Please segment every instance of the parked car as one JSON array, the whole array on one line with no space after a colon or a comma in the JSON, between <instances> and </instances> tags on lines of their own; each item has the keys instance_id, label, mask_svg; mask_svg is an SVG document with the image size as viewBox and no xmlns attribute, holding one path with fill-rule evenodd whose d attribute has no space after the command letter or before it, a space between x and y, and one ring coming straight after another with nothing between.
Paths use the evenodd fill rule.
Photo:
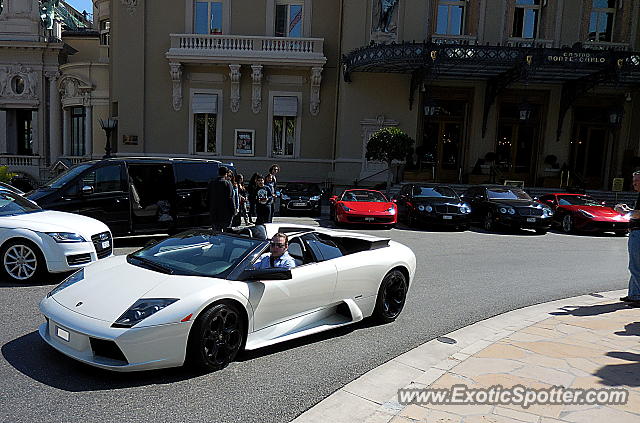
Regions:
<instances>
[{"instance_id":1,"label":"parked car","mask_svg":"<svg viewBox=\"0 0 640 423\"><path fill-rule=\"evenodd\" d=\"M207 187L210 179L217 177L220 162L213 160L158 158L112 158L78 164L29 194L28 198L36 202L43 208L72 212L95 218L107 224L115 235L174 231L190 227L210 226Z\"/></svg>"},{"instance_id":2,"label":"parked car","mask_svg":"<svg viewBox=\"0 0 640 423\"><path fill-rule=\"evenodd\" d=\"M0 182L0 191L7 191L12 192L19 195L24 196L25 194L23 191L5 182Z\"/></svg>"},{"instance_id":3,"label":"parked car","mask_svg":"<svg viewBox=\"0 0 640 423\"><path fill-rule=\"evenodd\" d=\"M613 232L619 236L623 236L627 234L629 226L629 217L616 211L588 195L582 194L560 193L554 193L541 196L540 201L553 209L554 211L553 223L560 228L566 233L570 233L579 231L600 232Z\"/></svg>"},{"instance_id":4,"label":"parked car","mask_svg":"<svg viewBox=\"0 0 640 423\"><path fill-rule=\"evenodd\" d=\"M279 193L280 197L280 215L283 216L291 212L302 212L316 216L320 216L321 212L321 199L323 192L319 184L306 182L287 182L281 189Z\"/></svg>"},{"instance_id":5,"label":"parked car","mask_svg":"<svg viewBox=\"0 0 640 423\"><path fill-rule=\"evenodd\" d=\"M463 202L455 191L450 186L433 184L407 184L402 187L395 200L398 208L398 219L406 222L409 226L414 227L422 224L451 226L457 229L467 229L469 224L471 209L469 205Z\"/></svg>"},{"instance_id":6,"label":"parked car","mask_svg":"<svg viewBox=\"0 0 640 423\"><path fill-rule=\"evenodd\" d=\"M108 228L104 223L88 217L56 211L43 210L36 204L15 193L7 191L0 191L0 245L0 258L2 272L14 282L30 283L47 272L63 272L75 270L88 264L112 255L112 236Z\"/></svg>"},{"instance_id":7,"label":"parked car","mask_svg":"<svg viewBox=\"0 0 640 423\"><path fill-rule=\"evenodd\" d=\"M241 234L193 230L174 236L125 256L116 256L75 273L50 292L39 304L46 320L39 328L39 334L49 345L71 358L96 367L118 371L133 371L190 364L202 371L214 371L225 367L241 349L252 350L357 322L370 316L383 323L393 322L402 311L408 290L416 269L416 258L411 249L389 239L299 225L266 224L262 227L244 228ZM269 249L269 240L277 232L289 233L289 252L296 262L295 268L252 269L253 264Z\"/></svg>"},{"instance_id":8,"label":"parked car","mask_svg":"<svg viewBox=\"0 0 640 423\"><path fill-rule=\"evenodd\" d=\"M493 231L500 228L523 229L534 229L536 233L543 234L547 233L552 221L553 212L550 207L535 201L523 190L515 187L495 185L480 185L470 187L461 198L471 206L471 220L481 225L487 231Z\"/></svg>"},{"instance_id":9,"label":"parked car","mask_svg":"<svg viewBox=\"0 0 640 423\"><path fill-rule=\"evenodd\" d=\"M389 200L385 195L378 191L367 189L348 189L338 196L333 196L329 198L330 208L330 215L336 224L368 224L389 227L393 227L397 222L397 209L396 204Z\"/></svg>"}]
</instances>

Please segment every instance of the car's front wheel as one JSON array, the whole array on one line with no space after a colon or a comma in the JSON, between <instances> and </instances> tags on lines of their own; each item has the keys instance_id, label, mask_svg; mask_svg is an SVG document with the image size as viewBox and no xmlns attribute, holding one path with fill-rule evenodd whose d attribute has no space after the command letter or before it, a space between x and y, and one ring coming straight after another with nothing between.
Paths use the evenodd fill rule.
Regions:
<instances>
[{"instance_id":1,"label":"car's front wheel","mask_svg":"<svg viewBox=\"0 0 640 423\"><path fill-rule=\"evenodd\" d=\"M246 333L245 324L239 310L233 304L219 303L204 312L196 319L190 335L188 349L188 363L196 370L200 372L210 372L222 369L234 360L244 342L244 338Z\"/></svg>"},{"instance_id":2,"label":"car's front wheel","mask_svg":"<svg viewBox=\"0 0 640 423\"><path fill-rule=\"evenodd\" d=\"M562 221L562 228L565 233L572 233L574 229L573 225L573 221L571 215L566 214L568 215L565 215Z\"/></svg>"},{"instance_id":3,"label":"car's front wheel","mask_svg":"<svg viewBox=\"0 0 640 423\"><path fill-rule=\"evenodd\" d=\"M33 243L27 240L20 239L7 242L0 250L0 258L2 261L2 269L5 275L15 282L24 283L31 283L45 271L46 265L45 260L39 248Z\"/></svg>"},{"instance_id":4,"label":"car's front wheel","mask_svg":"<svg viewBox=\"0 0 640 423\"><path fill-rule=\"evenodd\" d=\"M484 224L484 229L488 232L492 232L495 228L492 211L491 213L490 211L485 215Z\"/></svg>"},{"instance_id":5,"label":"car's front wheel","mask_svg":"<svg viewBox=\"0 0 640 423\"><path fill-rule=\"evenodd\" d=\"M373 315L374 319L382 323L388 323L394 321L402 311L405 303L408 287L405 275L400 270L393 270L384 277L379 290Z\"/></svg>"}]
</instances>

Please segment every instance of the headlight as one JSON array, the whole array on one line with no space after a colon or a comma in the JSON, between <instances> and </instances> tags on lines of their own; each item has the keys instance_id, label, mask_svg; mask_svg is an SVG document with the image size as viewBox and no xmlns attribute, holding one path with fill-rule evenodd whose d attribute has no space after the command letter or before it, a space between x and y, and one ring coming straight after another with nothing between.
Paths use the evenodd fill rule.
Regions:
<instances>
[{"instance_id":1,"label":"headlight","mask_svg":"<svg viewBox=\"0 0 640 423\"><path fill-rule=\"evenodd\" d=\"M57 243L66 243L83 242L87 241L80 235L76 233L62 232L47 232L47 235L51 236Z\"/></svg>"},{"instance_id":2,"label":"headlight","mask_svg":"<svg viewBox=\"0 0 640 423\"><path fill-rule=\"evenodd\" d=\"M420 205L417 207L419 211L424 211L425 209L424 205Z\"/></svg>"},{"instance_id":3,"label":"headlight","mask_svg":"<svg viewBox=\"0 0 640 423\"><path fill-rule=\"evenodd\" d=\"M289 196L285 194L281 194L281 199L287 201L285 200L290 200L290 197Z\"/></svg>"},{"instance_id":4,"label":"headlight","mask_svg":"<svg viewBox=\"0 0 640 423\"><path fill-rule=\"evenodd\" d=\"M351 209L345 205L343 204L341 204L341 206L343 210L349 212L347 211L351 211Z\"/></svg>"},{"instance_id":5,"label":"headlight","mask_svg":"<svg viewBox=\"0 0 640 423\"><path fill-rule=\"evenodd\" d=\"M553 216L553 212L550 208L544 207L543 210L543 217L549 217Z\"/></svg>"},{"instance_id":6,"label":"headlight","mask_svg":"<svg viewBox=\"0 0 640 423\"><path fill-rule=\"evenodd\" d=\"M68 277L61 283L47 294L47 297L50 297L60 291L84 279L84 269L80 269Z\"/></svg>"},{"instance_id":7,"label":"headlight","mask_svg":"<svg viewBox=\"0 0 640 423\"><path fill-rule=\"evenodd\" d=\"M507 210L509 214L514 215L516 212L514 208L510 207L509 206L508 210Z\"/></svg>"},{"instance_id":8,"label":"headlight","mask_svg":"<svg viewBox=\"0 0 640 423\"><path fill-rule=\"evenodd\" d=\"M503 207L501 207L500 209L499 207L499 212L503 214L506 214L507 213L507 209Z\"/></svg>"},{"instance_id":9,"label":"headlight","mask_svg":"<svg viewBox=\"0 0 640 423\"><path fill-rule=\"evenodd\" d=\"M427 205L425 208L425 209L427 212L431 212L433 211L433 207L431 205Z\"/></svg>"},{"instance_id":10,"label":"headlight","mask_svg":"<svg viewBox=\"0 0 640 423\"><path fill-rule=\"evenodd\" d=\"M464 203L460 205L460 212L463 214L467 214L471 213L471 209L469 205L465 203Z\"/></svg>"},{"instance_id":11,"label":"headlight","mask_svg":"<svg viewBox=\"0 0 640 423\"><path fill-rule=\"evenodd\" d=\"M391 207L388 209L386 211L392 214L395 214L395 209L396 211L395 207L391 206L393 207Z\"/></svg>"},{"instance_id":12,"label":"headlight","mask_svg":"<svg viewBox=\"0 0 640 423\"><path fill-rule=\"evenodd\" d=\"M124 313L116 321L111 327L129 328L135 325L141 321L177 301L179 299L164 299L141 299L137 301Z\"/></svg>"},{"instance_id":13,"label":"headlight","mask_svg":"<svg viewBox=\"0 0 640 423\"><path fill-rule=\"evenodd\" d=\"M315 196L310 197L310 200L313 201L319 201L321 197L319 195L315 195Z\"/></svg>"},{"instance_id":14,"label":"headlight","mask_svg":"<svg viewBox=\"0 0 640 423\"><path fill-rule=\"evenodd\" d=\"M586 217L589 218L593 218L596 217L592 214L584 210L581 209L578 211Z\"/></svg>"}]
</instances>

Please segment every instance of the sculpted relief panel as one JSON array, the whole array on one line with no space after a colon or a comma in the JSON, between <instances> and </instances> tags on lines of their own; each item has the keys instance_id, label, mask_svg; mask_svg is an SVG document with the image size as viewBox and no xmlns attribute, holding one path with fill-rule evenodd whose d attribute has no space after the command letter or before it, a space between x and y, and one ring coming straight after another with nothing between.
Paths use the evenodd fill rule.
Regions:
<instances>
[{"instance_id":1,"label":"sculpted relief panel","mask_svg":"<svg viewBox=\"0 0 640 423\"><path fill-rule=\"evenodd\" d=\"M39 77L38 73L31 68L19 64L9 67L0 67L0 99L13 101L18 100L31 100L38 99L38 81Z\"/></svg>"}]
</instances>

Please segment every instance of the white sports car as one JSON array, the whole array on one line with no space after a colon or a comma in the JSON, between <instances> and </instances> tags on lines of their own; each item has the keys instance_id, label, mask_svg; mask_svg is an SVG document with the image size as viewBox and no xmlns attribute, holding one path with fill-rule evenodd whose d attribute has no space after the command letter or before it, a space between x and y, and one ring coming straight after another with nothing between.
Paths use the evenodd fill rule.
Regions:
<instances>
[{"instance_id":1,"label":"white sports car","mask_svg":"<svg viewBox=\"0 0 640 423\"><path fill-rule=\"evenodd\" d=\"M353 323L372 316L382 322L391 322L400 314L416 268L416 257L409 248L388 239L301 225L267 224L245 229L240 233L217 233L195 230L176 235L126 256L117 256L101 261L76 272L49 293L39 305L47 321L39 327L40 336L55 349L77 360L97 367L120 371L144 370L190 364L199 371L211 371L224 368L242 348L251 350ZM294 268L253 269L253 264L269 247L269 239L278 231L289 235L289 254L297 261Z\"/></svg>"},{"instance_id":2,"label":"white sports car","mask_svg":"<svg viewBox=\"0 0 640 423\"><path fill-rule=\"evenodd\" d=\"M87 217L64 212L43 210L36 204L13 192L0 190L0 260L2 272L15 282L28 283L33 281L46 271L51 272L62 272L76 270L87 264L112 255L112 238L108 227L100 221Z\"/></svg>"}]
</instances>

